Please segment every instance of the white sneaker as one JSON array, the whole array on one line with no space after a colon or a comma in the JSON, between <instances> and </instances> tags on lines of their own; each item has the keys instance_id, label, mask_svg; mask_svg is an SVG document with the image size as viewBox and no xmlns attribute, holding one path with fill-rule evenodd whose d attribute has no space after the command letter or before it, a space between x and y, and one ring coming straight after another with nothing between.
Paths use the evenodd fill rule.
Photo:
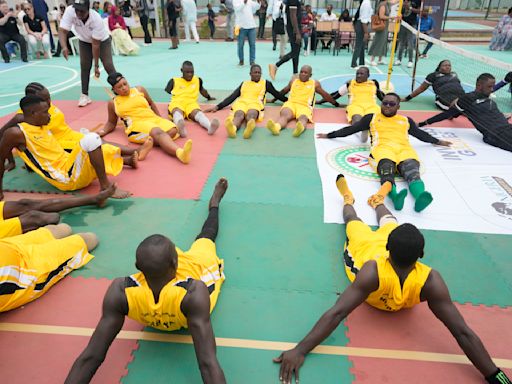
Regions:
<instances>
[{"instance_id":1,"label":"white sneaker","mask_svg":"<svg viewBox=\"0 0 512 384\"><path fill-rule=\"evenodd\" d=\"M394 65L398 66L401 65L401 60L396 60L394 64Z\"/></svg>"},{"instance_id":2,"label":"white sneaker","mask_svg":"<svg viewBox=\"0 0 512 384\"><path fill-rule=\"evenodd\" d=\"M412 68L413 66L413 62L411 61L409 61L407 65L408 68Z\"/></svg>"},{"instance_id":3,"label":"white sneaker","mask_svg":"<svg viewBox=\"0 0 512 384\"><path fill-rule=\"evenodd\" d=\"M372 66L377 66L377 63L374 61L373 61L369 64Z\"/></svg>"},{"instance_id":4,"label":"white sneaker","mask_svg":"<svg viewBox=\"0 0 512 384\"><path fill-rule=\"evenodd\" d=\"M78 102L78 107L84 107L91 103L92 103L92 101L88 95L82 94L81 95Z\"/></svg>"}]
</instances>

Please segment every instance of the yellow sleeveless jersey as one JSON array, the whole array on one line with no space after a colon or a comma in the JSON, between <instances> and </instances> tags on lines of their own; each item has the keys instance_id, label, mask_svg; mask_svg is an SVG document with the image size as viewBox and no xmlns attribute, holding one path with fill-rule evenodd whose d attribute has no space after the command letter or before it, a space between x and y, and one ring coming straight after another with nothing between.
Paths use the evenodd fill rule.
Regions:
<instances>
[{"instance_id":1,"label":"yellow sleeveless jersey","mask_svg":"<svg viewBox=\"0 0 512 384\"><path fill-rule=\"evenodd\" d=\"M311 79L305 82L300 81L300 79L295 79L292 84L288 101L294 103L298 104L312 108L315 102L315 81Z\"/></svg>"},{"instance_id":2,"label":"yellow sleeveless jersey","mask_svg":"<svg viewBox=\"0 0 512 384\"><path fill-rule=\"evenodd\" d=\"M366 302L376 308L387 311L397 311L403 308L410 308L419 303L420 303L420 293L429 275L431 268L417 261L414 268L409 274L404 282L402 287L398 276L392 266L389 259L389 253L376 258L379 281L379 288L368 296Z\"/></svg>"},{"instance_id":3,"label":"yellow sleeveless jersey","mask_svg":"<svg viewBox=\"0 0 512 384\"><path fill-rule=\"evenodd\" d=\"M407 117L398 114L392 117L387 117L380 113L375 113L370 123L370 128L371 144L372 148L378 145L386 145L392 147L399 147L410 146L409 137L409 133L408 133L410 125Z\"/></svg>"},{"instance_id":4,"label":"yellow sleeveless jersey","mask_svg":"<svg viewBox=\"0 0 512 384\"><path fill-rule=\"evenodd\" d=\"M133 122L149 119L153 119L156 115L149 104L143 93L134 87L130 89L130 92L128 96L121 96L117 95L113 100L116 114L122 119L126 127L131 126Z\"/></svg>"},{"instance_id":5,"label":"yellow sleeveless jersey","mask_svg":"<svg viewBox=\"0 0 512 384\"><path fill-rule=\"evenodd\" d=\"M84 135L82 133L75 131L69 126L65 120L65 117L62 111L59 109L52 103L49 108L48 112L50 116L50 123L46 126L64 149L70 150L82 139ZM23 113L21 109L16 112L21 114Z\"/></svg>"},{"instance_id":6,"label":"yellow sleeveless jersey","mask_svg":"<svg viewBox=\"0 0 512 384\"><path fill-rule=\"evenodd\" d=\"M349 104L376 104L377 86L373 80L368 80L362 83L359 83L354 79L350 81L348 88L348 92Z\"/></svg>"},{"instance_id":7,"label":"yellow sleeveless jersey","mask_svg":"<svg viewBox=\"0 0 512 384\"><path fill-rule=\"evenodd\" d=\"M239 101L246 103L252 103L257 102L261 104L261 109L263 108L265 103L266 89L266 80L262 79L258 83L250 80L243 82L241 87Z\"/></svg>"},{"instance_id":8,"label":"yellow sleeveless jersey","mask_svg":"<svg viewBox=\"0 0 512 384\"><path fill-rule=\"evenodd\" d=\"M26 164L39 175L43 177L62 182L66 182L69 176L65 174L69 170L65 169L68 164L68 155L51 132L48 126L34 126L27 123L20 123L19 126L25 137L26 147L24 151L18 150L19 155Z\"/></svg>"},{"instance_id":9,"label":"yellow sleeveless jersey","mask_svg":"<svg viewBox=\"0 0 512 384\"><path fill-rule=\"evenodd\" d=\"M174 85L171 94L171 102L174 103L186 104L191 103L196 103L198 99L199 95L200 87L200 81L197 76L193 76L193 78L189 81L188 81L181 77L177 77L173 78Z\"/></svg>"},{"instance_id":10,"label":"yellow sleeveless jersey","mask_svg":"<svg viewBox=\"0 0 512 384\"><path fill-rule=\"evenodd\" d=\"M200 280L204 282L210 293L210 312L212 311L216 303L224 277L221 264L217 264L217 260L211 265L202 264L194 257L176 248L178 255L178 268L174 279L164 286L160 293L158 303L155 303L153 294L143 274L137 273L128 277L125 292L128 303L128 317L145 325L162 330L172 331L188 327L187 319L181 310L181 303L186 294L191 279Z\"/></svg>"}]
</instances>

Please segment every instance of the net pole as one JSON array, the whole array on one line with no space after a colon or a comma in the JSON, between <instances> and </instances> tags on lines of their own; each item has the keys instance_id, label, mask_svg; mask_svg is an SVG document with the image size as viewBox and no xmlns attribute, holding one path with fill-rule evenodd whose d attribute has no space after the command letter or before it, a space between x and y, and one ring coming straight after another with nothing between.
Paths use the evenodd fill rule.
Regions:
<instances>
[{"instance_id":1,"label":"net pole","mask_svg":"<svg viewBox=\"0 0 512 384\"><path fill-rule=\"evenodd\" d=\"M385 90L390 90L390 82L393 69L394 58L396 49L397 42L397 38L401 23L401 15L403 0L399 0L399 4L397 12L397 18L395 23L392 44L391 48L390 59L388 67L388 71Z\"/></svg>"},{"instance_id":2,"label":"net pole","mask_svg":"<svg viewBox=\"0 0 512 384\"><path fill-rule=\"evenodd\" d=\"M415 49L415 60L413 68L412 75L411 92L415 91L414 90L416 80L415 77L416 77L417 65L419 57L419 39L421 20L421 14L423 11L424 5L424 1L421 1L420 10L416 34Z\"/></svg>"}]
</instances>

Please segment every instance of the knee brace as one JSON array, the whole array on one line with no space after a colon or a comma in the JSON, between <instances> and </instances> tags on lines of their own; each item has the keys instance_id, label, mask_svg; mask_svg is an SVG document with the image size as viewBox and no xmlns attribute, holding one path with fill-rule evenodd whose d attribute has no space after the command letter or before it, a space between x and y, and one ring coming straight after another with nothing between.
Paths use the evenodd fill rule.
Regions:
<instances>
[{"instance_id":1,"label":"knee brace","mask_svg":"<svg viewBox=\"0 0 512 384\"><path fill-rule=\"evenodd\" d=\"M377 172L380 177L381 184L383 184L388 181L392 184L394 185L394 181L395 169L396 165L392 160L388 159L383 159L379 161L377 168Z\"/></svg>"},{"instance_id":2,"label":"knee brace","mask_svg":"<svg viewBox=\"0 0 512 384\"><path fill-rule=\"evenodd\" d=\"M80 145L84 151L88 152L88 153L93 151L98 148L102 145L102 141L99 135L95 133L88 133L84 135L84 136L80 141Z\"/></svg>"},{"instance_id":3,"label":"knee brace","mask_svg":"<svg viewBox=\"0 0 512 384\"><path fill-rule=\"evenodd\" d=\"M413 159L408 159L398 164L398 170L400 174L409 184L412 182L420 179L420 169L419 171L420 164L417 160Z\"/></svg>"}]
</instances>

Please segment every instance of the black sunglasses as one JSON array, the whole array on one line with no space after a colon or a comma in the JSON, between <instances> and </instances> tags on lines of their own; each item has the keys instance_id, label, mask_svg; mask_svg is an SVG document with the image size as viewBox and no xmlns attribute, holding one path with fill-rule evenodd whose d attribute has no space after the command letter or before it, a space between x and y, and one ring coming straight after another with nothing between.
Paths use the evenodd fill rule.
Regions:
<instances>
[{"instance_id":1,"label":"black sunglasses","mask_svg":"<svg viewBox=\"0 0 512 384\"><path fill-rule=\"evenodd\" d=\"M383 106L394 107L398 105L398 103L393 101L383 101L382 104Z\"/></svg>"}]
</instances>

